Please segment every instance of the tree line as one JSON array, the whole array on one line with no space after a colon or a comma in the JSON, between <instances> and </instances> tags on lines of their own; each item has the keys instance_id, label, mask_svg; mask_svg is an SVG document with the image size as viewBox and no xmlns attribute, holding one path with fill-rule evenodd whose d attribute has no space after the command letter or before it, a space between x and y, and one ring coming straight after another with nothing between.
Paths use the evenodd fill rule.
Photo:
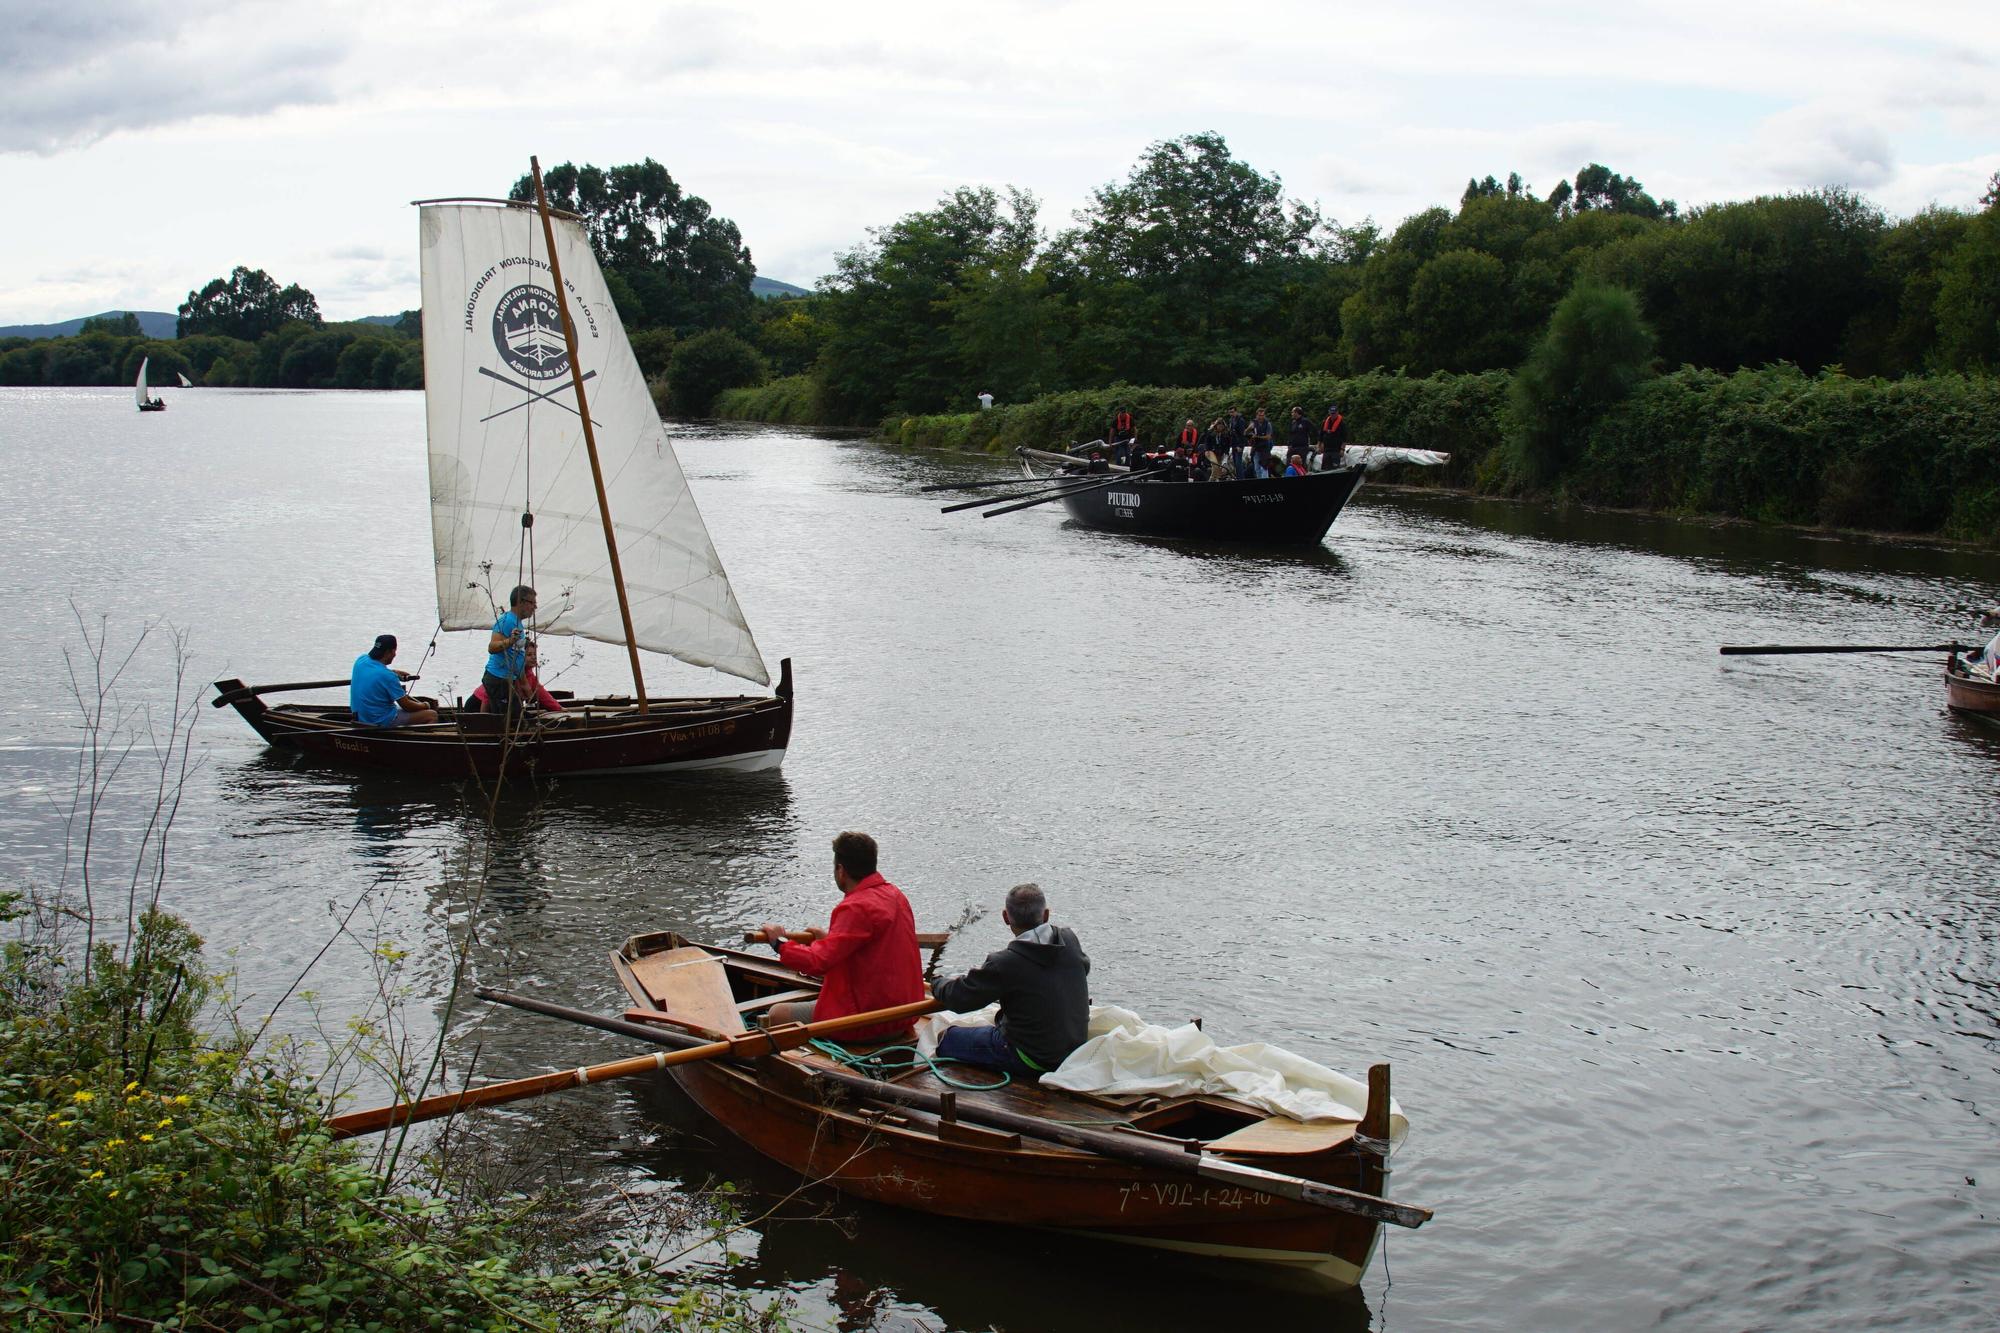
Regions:
<instances>
[{"instance_id":1,"label":"tree line","mask_svg":"<svg viewBox=\"0 0 2000 1333\"><path fill-rule=\"evenodd\" d=\"M818 421L858 423L963 408L982 390L1008 402L1120 383L1190 388L1301 373L1467 374L1519 368L1545 334L1557 305L1582 283L1629 291L1653 333L1657 364L1723 371L1774 364L1892 378L1945 370L1991 375L2000 364L2000 175L1975 208L1932 207L1901 221L1842 187L1684 209L1598 163L1540 195L1517 175L1470 180L1455 208L1430 207L1385 232L1369 220L1347 227L1285 193L1281 181L1232 157L1221 135L1196 134L1151 145L1124 180L1100 187L1069 229L1044 233L1032 194L968 186L868 234L807 299L770 303L752 338L772 373L807 374L808 384L783 389Z\"/></svg>"},{"instance_id":2,"label":"tree line","mask_svg":"<svg viewBox=\"0 0 2000 1333\"><path fill-rule=\"evenodd\" d=\"M147 339L133 313L87 321L74 337L49 339L0 338L0 386L61 386L132 384L144 359L154 385L169 384L178 373L203 386L370 389L421 388L420 316L407 311L396 324L324 322L313 294L296 284L282 287L264 271L240 266L191 293L178 309L176 339Z\"/></svg>"}]
</instances>

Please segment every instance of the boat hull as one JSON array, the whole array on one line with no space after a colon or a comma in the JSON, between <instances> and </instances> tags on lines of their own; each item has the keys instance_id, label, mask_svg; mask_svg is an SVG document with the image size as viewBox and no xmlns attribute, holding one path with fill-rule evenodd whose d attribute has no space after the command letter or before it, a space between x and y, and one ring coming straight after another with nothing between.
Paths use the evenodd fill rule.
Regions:
<instances>
[{"instance_id":1,"label":"boat hull","mask_svg":"<svg viewBox=\"0 0 2000 1333\"><path fill-rule=\"evenodd\" d=\"M1381 1158L1357 1145L1353 1125L1299 1125L1222 1097L1099 1097L1022 1084L951 1090L950 1115L941 1096L948 1088L926 1069L912 1069L894 1080L908 1094L936 1094L932 1103L863 1099L829 1078L846 1072L823 1052L804 1047L753 1060L688 1063L665 1071L698 1109L752 1150L802 1175L872 1202L979 1222L1049 1229L1205 1256L1279 1266L1336 1287L1358 1284L1380 1233L1377 1221L1177 1171L1155 1162L1093 1152L981 1125L982 1110L1127 1136L1141 1144L1178 1153L1197 1143L1212 1160L1237 1163L1380 1196L1387 1175ZM736 1031L764 1005L813 995L817 983L763 955L703 946L666 932L633 938L612 956L613 966L635 1005L667 1015L684 1014L690 1030L703 1038ZM720 962L730 979L719 995L701 996L702 972L688 960L697 950Z\"/></svg>"},{"instance_id":2,"label":"boat hull","mask_svg":"<svg viewBox=\"0 0 2000 1333\"><path fill-rule=\"evenodd\" d=\"M638 714L629 699L572 700L560 714L528 714L510 731L503 716L445 708L436 724L388 729L357 726L345 708L310 705L268 706L234 679L216 682L221 694L270 745L328 763L442 780L466 778L659 775L707 772L747 772L780 767L789 742L793 711L788 661L775 697L652 700L648 714Z\"/></svg>"},{"instance_id":3,"label":"boat hull","mask_svg":"<svg viewBox=\"0 0 2000 1333\"><path fill-rule=\"evenodd\" d=\"M2000 716L2000 683L1979 680L1956 672L1948 667L1945 676L1947 707L1960 712Z\"/></svg>"},{"instance_id":4,"label":"boat hull","mask_svg":"<svg viewBox=\"0 0 2000 1333\"><path fill-rule=\"evenodd\" d=\"M1066 1231L1127 1243L1305 1271L1334 1286L1356 1286L1364 1273L1379 1231L1378 1223L1265 1194L1062 1149L983 1148L940 1139L937 1121L919 1112L903 1111L881 1119L784 1092L784 1077L756 1071L791 1059L781 1057L738 1066L709 1061L667 1071L696 1106L751 1149L811 1179L872 1202L974 1221ZM1348 1154L1344 1164L1259 1157L1252 1164L1352 1189L1367 1188L1357 1154Z\"/></svg>"},{"instance_id":5,"label":"boat hull","mask_svg":"<svg viewBox=\"0 0 2000 1333\"><path fill-rule=\"evenodd\" d=\"M1214 482L1171 482L1147 480L1098 487L1060 498L1070 519L1094 529L1156 537L1200 540L1272 547L1317 545L1362 483L1366 468L1357 465L1300 477Z\"/></svg>"}]
</instances>

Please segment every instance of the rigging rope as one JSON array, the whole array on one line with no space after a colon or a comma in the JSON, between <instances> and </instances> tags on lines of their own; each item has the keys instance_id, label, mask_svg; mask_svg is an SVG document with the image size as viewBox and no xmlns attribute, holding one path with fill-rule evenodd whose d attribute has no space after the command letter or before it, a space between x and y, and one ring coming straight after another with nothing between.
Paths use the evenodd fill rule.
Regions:
<instances>
[{"instance_id":1,"label":"rigging rope","mask_svg":"<svg viewBox=\"0 0 2000 1333\"><path fill-rule=\"evenodd\" d=\"M813 1039L811 1047L844 1067L874 1079L886 1081L903 1070L924 1067L941 1082L954 1089L975 1091L1002 1088L1012 1083L1012 1075L1000 1070L998 1082L982 1083L965 1082L954 1079L939 1068L940 1063L964 1063L951 1058L926 1056L914 1045L898 1045L881 1047L864 1054L853 1052L835 1042L823 1039ZM910 1058L891 1060L885 1057L907 1051Z\"/></svg>"}]
</instances>

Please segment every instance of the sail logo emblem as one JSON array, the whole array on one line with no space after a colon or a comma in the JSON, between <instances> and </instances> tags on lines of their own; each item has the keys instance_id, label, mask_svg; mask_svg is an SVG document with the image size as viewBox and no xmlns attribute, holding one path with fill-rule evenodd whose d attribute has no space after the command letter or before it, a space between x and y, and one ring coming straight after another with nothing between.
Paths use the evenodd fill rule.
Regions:
<instances>
[{"instance_id":1,"label":"sail logo emblem","mask_svg":"<svg viewBox=\"0 0 2000 1333\"><path fill-rule=\"evenodd\" d=\"M532 381L546 381L568 373L569 362L560 313L552 290L526 283L504 293L496 303L492 321L493 339L501 356L508 366Z\"/></svg>"}]
</instances>

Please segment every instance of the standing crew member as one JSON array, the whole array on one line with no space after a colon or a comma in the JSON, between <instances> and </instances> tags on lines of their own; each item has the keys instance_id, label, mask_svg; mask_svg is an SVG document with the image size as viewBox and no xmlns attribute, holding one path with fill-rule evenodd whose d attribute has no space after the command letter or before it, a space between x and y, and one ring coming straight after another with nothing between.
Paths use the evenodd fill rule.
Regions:
<instances>
[{"instance_id":1,"label":"standing crew member","mask_svg":"<svg viewBox=\"0 0 2000 1333\"><path fill-rule=\"evenodd\" d=\"M516 687L526 673L526 620L531 618L538 603L536 591L528 585L517 585L510 591L509 610L498 618L489 637L489 658L482 680L489 712L518 711L525 703Z\"/></svg>"},{"instance_id":2,"label":"standing crew member","mask_svg":"<svg viewBox=\"0 0 2000 1333\"><path fill-rule=\"evenodd\" d=\"M1198 448L1202 434L1193 419L1187 419L1178 438L1178 443L1183 447L1192 451Z\"/></svg>"},{"instance_id":3,"label":"standing crew member","mask_svg":"<svg viewBox=\"0 0 2000 1333\"><path fill-rule=\"evenodd\" d=\"M1121 408L1114 413L1108 439L1115 441L1123 439L1128 440L1136 437L1135 418L1129 410Z\"/></svg>"},{"instance_id":4,"label":"standing crew member","mask_svg":"<svg viewBox=\"0 0 2000 1333\"><path fill-rule=\"evenodd\" d=\"M1344 449L1349 434L1344 416L1337 404L1330 404L1320 427L1320 440L1327 460L1325 465L1328 469L1340 466L1344 460Z\"/></svg>"}]
</instances>

